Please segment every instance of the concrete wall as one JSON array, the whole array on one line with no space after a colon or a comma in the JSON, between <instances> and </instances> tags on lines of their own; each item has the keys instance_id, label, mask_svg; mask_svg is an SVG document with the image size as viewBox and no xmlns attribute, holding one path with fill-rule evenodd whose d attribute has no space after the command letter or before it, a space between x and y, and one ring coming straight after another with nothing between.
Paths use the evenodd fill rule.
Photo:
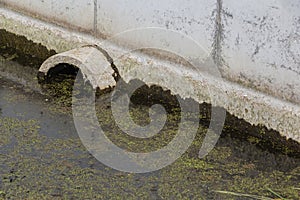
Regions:
<instances>
[{"instance_id":1,"label":"concrete wall","mask_svg":"<svg viewBox=\"0 0 300 200\"><path fill-rule=\"evenodd\" d=\"M229 0L190 0L186 1L170 0L157 1L137 0L67 0L63 1L49 0L0 0L5 5L42 19L46 19L61 25L73 27L100 37L109 37L130 29L149 27L159 27L180 32L187 35L196 41L208 52L212 55L219 67L223 76L230 80L286 100L300 104L300 1L288 0L267 0L261 1L245 0L241 1ZM133 38L123 38L134 45L139 46ZM139 42L150 43L148 36L143 39L139 39ZM198 55L200 61L208 55Z\"/></svg>"},{"instance_id":2,"label":"concrete wall","mask_svg":"<svg viewBox=\"0 0 300 200\"><path fill-rule=\"evenodd\" d=\"M0 2L11 8L26 14L29 14L37 18L43 19L63 25L68 25L72 27L77 28L84 31L94 31L94 0L62 0L64 1L49 0L0 0Z\"/></svg>"},{"instance_id":3,"label":"concrete wall","mask_svg":"<svg viewBox=\"0 0 300 200\"><path fill-rule=\"evenodd\" d=\"M227 14L223 13L224 35L224 40L222 46L223 67L225 68L226 76L235 81L240 81L249 86L282 98L298 103L300 103L300 1L288 0L241 1L224 0L223 7Z\"/></svg>"}]
</instances>

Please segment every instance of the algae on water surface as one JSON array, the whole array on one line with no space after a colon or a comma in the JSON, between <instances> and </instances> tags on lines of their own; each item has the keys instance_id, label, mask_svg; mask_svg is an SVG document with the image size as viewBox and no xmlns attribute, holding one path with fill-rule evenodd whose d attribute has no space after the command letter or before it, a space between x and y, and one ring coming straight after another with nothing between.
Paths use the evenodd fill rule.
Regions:
<instances>
[{"instance_id":1,"label":"algae on water surface","mask_svg":"<svg viewBox=\"0 0 300 200\"><path fill-rule=\"evenodd\" d=\"M46 102L43 96L22 91L22 87L15 87L13 83L2 80L0 90L0 105L2 112L0 119L1 144L0 151L0 178L0 198L9 199L125 199L246 199L241 197L215 192L219 191L229 191L273 198L278 198L269 189L288 199L299 199L299 191L300 159L277 153L275 154L259 148L245 140L234 139L227 135L223 135L215 148L205 159L198 159L198 152L207 128L201 124L195 140L187 152L173 164L159 171L146 174L134 174L115 171L103 165L89 154L78 137L72 122L72 117L67 105L54 100L61 97L53 97ZM167 126L160 132L159 136L146 140L138 140L131 137L126 137L113 121L110 106L110 94L103 94L97 98L96 106L99 121L110 139L120 146L134 151L147 151L159 148L167 143L176 133L176 128L179 117L176 102L167 109L169 113ZM132 116L136 123L141 124L147 123L147 113L149 106L156 98L147 101L144 94L150 92L146 88L134 97L131 112ZM32 107L28 110L15 109L15 112L9 112L10 104L17 108L17 105ZM143 104L139 103L140 94L144 97ZM52 118L59 118L60 124ZM206 120L204 113L201 120ZM64 114L60 111L64 109Z\"/></svg>"}]
</instances>

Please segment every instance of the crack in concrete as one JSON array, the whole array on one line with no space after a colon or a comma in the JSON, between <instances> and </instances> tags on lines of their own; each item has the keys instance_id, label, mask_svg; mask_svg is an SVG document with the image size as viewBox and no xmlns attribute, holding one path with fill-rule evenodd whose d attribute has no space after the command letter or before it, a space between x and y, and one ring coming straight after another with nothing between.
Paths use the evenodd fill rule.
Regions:
<instances>
[{"instance_id":1,"label":"crack in concrete","mask_svg":"<svg viewBox=\"0 0 300 200\"><path fill-rule=\"evenodd\" d=\"M222 22L222 15L223 11L222 4L223 4L222 0L217 0L217 4L216 5L217 7L215 11L216 11L215 24L214 40L212 46L212 50L211 55L215 63L218 67L220 70L220 67L224 64L224 60L222 56L222 44L224 37L224 28Z\"/></svg>"},{"instance_id":2,"label":"crack in concrete","mask_svg":"<svg viewBox=\"0 0 300 200\"><path fill-rule=\"evenodd\" d=\"M116 67L113 61L113 59L108 53L108 52L99 46L97 45L86 45L84 46L92 47L96 48L98 50L105 56L107 60L111 65L111 67L114 72L112 75L116 82L118 82L121 78L118 68Z\"/></svg>"},{"instance_id":3,"label":"crack in concrete","mask_svg":"<svg viewBox=\"0 0 300 200\"><path fill-rule=\"evenodd\" d=\"M94 27L93 27L95 35L97 35L98 31L98 26L97 28L98 20L98 13L97 15L98 11L97 4L97 0L94 0Z\"/></svg>"}]
</instances>

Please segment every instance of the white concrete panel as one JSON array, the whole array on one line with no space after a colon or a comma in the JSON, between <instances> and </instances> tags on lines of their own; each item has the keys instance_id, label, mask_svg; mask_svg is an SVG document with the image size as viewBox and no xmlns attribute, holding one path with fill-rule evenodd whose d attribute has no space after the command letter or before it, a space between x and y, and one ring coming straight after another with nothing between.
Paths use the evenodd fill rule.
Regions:
<instances>
[{"instance_id":1,"label":"white concrete panel","mask_svg":"<svg viewBox=\"0 0 300 200\"><path fill-rule=\"evenodd\" d=\"M210 53L213 40L214 31L214 21L213 12L216 8L216 1L198 0L190 0L186 1L170 0L153 1L145 0L116 0L112 1L108 0L98 0L97 25L98 32L107 36L107 37L111 37L122 32L137 28L158 27L170 30L176 31L189 37L198 42L208 54ZM153 42L149 34L137 35L136 38L124 38L127 42L137 46L138 48L139 44L137 41L142 42L144 46ZM207 55L197 55L203 58L207 56ZM193 49L191 49L191 54L193 54ZM174 41L175 44L180 41Z\"/></svg>"},{"instance_id":2,"label":"white concrete panel","mask_svg":"<svg viewBox=\"0 0 300 200\"><path fill-rule=\"evenodd\" d=\"M300 103L300 1L290 0L267 0L261 1L245 0L241 1L231 0L223 0L222 20L224 28L223 36L224 40L222 44L222 56L224 60L224 68L226 76L235 81L241 82L248 86L294 102Z\"/></svg>"},{"instance_id":3,"label":"white concrete panel","mask_svg":"<svg viewBox=\"0 0 300 200\"><path fill-rule=\"evenodd\" d=\"M7 5L23 12L28 12L32 14L42 18L46 18L50 21L55 22L67 24L85 30L94 30L94 0L62 0L64 1L51 0L1 0Z\"/></svg>"}]
</instances>

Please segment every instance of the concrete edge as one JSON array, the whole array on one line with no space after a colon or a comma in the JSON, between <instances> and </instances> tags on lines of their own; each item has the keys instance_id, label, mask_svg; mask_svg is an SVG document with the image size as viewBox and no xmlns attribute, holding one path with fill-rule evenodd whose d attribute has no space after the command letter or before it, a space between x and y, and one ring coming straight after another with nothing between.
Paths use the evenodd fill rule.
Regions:
<instances>
[{"instance_id":1,"label":"concrete edge","mask_svg":"<svg viewBox=\"0 0 300 200\"><path fill-rule=\"evenodd\" d=\"M168 88L175 94L179 94L182 98L193 98L200 103L205 102L210 103L215 106L219 106L224 108L230 113L249 122L254 125L263 124L268 128L276 130L288 139L292 139L296 141L300 142L300 136L299 132L300 122L300 106L286 101L281 100L227 81L199 73L195 74L192 70L186 69L181 69L179 65L170 64L156 60L151 57L143 56L132 54L128 55L124 54L125 50L113 44L106 44L106 46L101 46L102 40L93 38L91 36L76 32L72 32L66 29L10 11L6 9L0 8L0 28L16 34L25 36L28 39L46 46L49 50L52 49L59 53L88 44L97 44L106 50L113 59L118 58L114 64L117 66L121 77L127 81L133 77L127 75L128 70L146 65L148 69L144 69L140 71L144 74L146 70L154 74L164 74L169 73L176 81L176 77L185 75L198 92L195 94L186 94L184 88L176 83L157 78L153 76L149 79L145 78L145 75L137 74L137 78L144 77L141 79L149 85L156 84ZM213 95L214 102L209 101Z\"/></svg>"},{"instance_id":2,"label":"concrete edge","mask_svg":"<svg viewBox=\"0 0 300 200\"><path fill-rule=\"evenodd\" d=\"M192 98L200 103L206 102L216 106L223 107L230 113L237 117L245 120L251 124L256 125L260 124L264 125L269 129L277 130L282 135L294 140L300 142L299 128L300 126L300 106L286 101L281 100L257 91L243 87L237 84L229 82L223 79L219 79L208 74L201 73L190 70L180 68L174 69L174 64L170 63L164 63L154 60L150 57L144 56L142 60L138 55L132 55L114 61L114 64L118 67L120 75L126 82L130 81L131 79L138 78L145 82L146 84L151 85L155 84L171 90L172 94L177 94L184 98ZM184 76L189 85L194 87L197 92L190 94L184 88L187 86L182 86L181 82L173 81L178 79L177 77ZM138 73L127 73L134 68L139 68L142 70L134 70ZM161 74L167 75L166 78L162 78ZM151 74L151 76L145 76L145 74ZM148 67L142 67L146 65ZM117 66L122 66L121 68Z\"/></svg>"}]
</instances>

